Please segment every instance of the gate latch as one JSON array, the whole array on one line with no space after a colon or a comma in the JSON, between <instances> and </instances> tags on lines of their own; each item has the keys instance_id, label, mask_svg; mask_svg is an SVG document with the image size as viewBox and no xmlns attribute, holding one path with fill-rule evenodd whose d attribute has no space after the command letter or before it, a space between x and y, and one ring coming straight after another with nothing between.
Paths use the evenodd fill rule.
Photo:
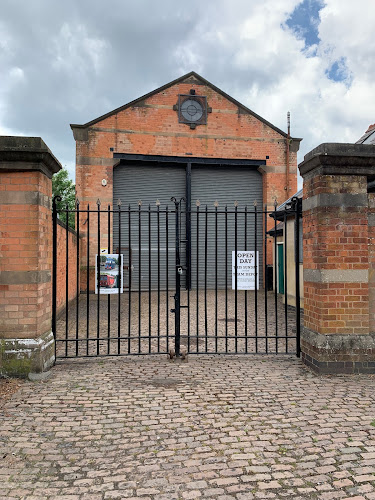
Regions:
<instances>
[{"instance_id":1,"label":"gate latch","mask_svg":"<svg viewBox=\"0 0 375 500\"><path fill-rule=\"evenodd\" d=\"M182 275L183 273L183 268L182 267L178 267L177 270L178 274Z\"/></svg>"}]
</instances>

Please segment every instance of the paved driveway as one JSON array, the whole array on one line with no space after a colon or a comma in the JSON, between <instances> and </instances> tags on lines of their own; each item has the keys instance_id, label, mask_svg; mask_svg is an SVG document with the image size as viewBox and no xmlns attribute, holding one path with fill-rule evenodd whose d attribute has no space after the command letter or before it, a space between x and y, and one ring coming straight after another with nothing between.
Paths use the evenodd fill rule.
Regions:
<instances>
[{"instance_id":1,"label":"paved driveway","mask_svg":"<svg viewBox=\"0 0 375 500\"><path fill-rule=\"evenodd\" d=\"M155 356L63 362L57 365L49 381L38 383L26 382L0 412L0 497L8 499L112 499L117 498L166 499L187 499L318 498L324 500L339 498L375 499L375 379L370 376L317 377L308 371L294 357L217 357L213 356L191 357L188 363L168 362L165 357Z\"/></svg>"}]
</instances>

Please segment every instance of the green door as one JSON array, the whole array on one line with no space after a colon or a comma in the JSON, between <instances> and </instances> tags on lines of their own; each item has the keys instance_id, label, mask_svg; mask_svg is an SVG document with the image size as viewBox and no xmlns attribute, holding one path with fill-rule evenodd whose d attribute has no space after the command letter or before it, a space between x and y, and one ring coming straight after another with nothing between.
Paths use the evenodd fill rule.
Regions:
<instances>
[{"instance_id":1,"label":"green door","mask_svg":"<svg viewBox=\"0 0 375 500\"><path fill-rule=\"evenodd\" d=\"M277 247L278 251L277 252L277 260L278 278L278 293L284 294L284 257L283 244L278 244Z\"/></svg>"}]
</instances>

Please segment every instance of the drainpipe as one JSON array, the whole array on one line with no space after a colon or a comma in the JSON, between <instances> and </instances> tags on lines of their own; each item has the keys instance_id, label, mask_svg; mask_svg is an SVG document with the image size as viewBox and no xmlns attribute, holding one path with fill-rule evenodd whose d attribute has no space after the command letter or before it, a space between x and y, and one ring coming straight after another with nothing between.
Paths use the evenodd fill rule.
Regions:
<instances>
[{"instance_id":1,"label":"drainpipe","mask_svg":"<svg viewBox=\"0 0 375 500\"><path fill-rule=\"evenodd\" d=\"M290 113L288 110L287 117L287 131L286 152L286 184L285 189L287 194L286 199L290 198L289 197L289 173L290 153L290 149L289 151L290 145Z\"/></svg>"}]
</instances>

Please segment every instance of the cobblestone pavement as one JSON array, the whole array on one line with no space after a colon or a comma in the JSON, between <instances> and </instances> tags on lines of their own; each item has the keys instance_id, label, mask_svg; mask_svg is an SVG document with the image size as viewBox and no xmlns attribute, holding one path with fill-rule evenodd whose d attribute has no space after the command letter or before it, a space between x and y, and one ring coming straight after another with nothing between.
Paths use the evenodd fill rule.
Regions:
<instances>
[{"instance_id":1,"label":"cobblestone pavement","mask_svg":"<svg viewBox=\"0 0 375 500\"><path fill-rule=\"evenodd\" d=\"M375 499L375 379L369 375L316 377L294 357L228 356L190 356L188 363L168 362L165 356L150 356L69 361L58 363L47 381L36 383L26 382L5 405L0 414L0 498L5 499L63 499L67 500L132 498L165 500L180 499L322 499Z\"/></svg>"}]
</instances>

